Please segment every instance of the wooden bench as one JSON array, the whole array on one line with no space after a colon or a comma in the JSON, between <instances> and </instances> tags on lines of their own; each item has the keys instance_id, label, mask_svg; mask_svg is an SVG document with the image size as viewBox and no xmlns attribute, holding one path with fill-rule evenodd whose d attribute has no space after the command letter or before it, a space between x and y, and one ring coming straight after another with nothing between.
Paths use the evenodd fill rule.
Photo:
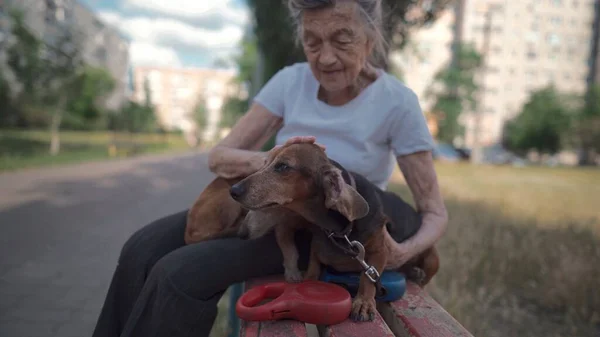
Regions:
<instances>
[{"instance_id":1,"label":"wooden bench","mask_svg":"<svg viewBox=\"0 0 600 337\"><path fill-rule=\"evenodd\" d=\"M390 303L378 303L378 313L374 321L370 322L357 323L348 319L342 323L332 326L316 326L292 320L288 320L261 322L249 322L241 321L240 332L240 337L371 337L444 337L467 336L472 337L472 335L423 290L413 283L408 282L406 292L401 300ZM245 283L245 290L271 281L281 281L282 277L272 277L252 280Z\"/></svg>"}]
</instances>

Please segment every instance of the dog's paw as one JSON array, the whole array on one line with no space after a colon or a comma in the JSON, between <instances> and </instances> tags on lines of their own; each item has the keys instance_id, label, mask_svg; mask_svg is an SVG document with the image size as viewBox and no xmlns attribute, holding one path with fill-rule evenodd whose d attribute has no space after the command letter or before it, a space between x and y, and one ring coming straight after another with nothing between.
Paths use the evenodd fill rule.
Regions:
<instances>
[{"instance_id":1,"label":"dog's paw","mask_svg":"<svg viewBox=\"0 0 600 337\"><path fill-rule=\"evenodd\" d=\"M284 274L285 280L289 283L298 283L302 281L303 280L302 273L297 269L287 269L286 267Z\"/></svg>"},{"instance_id":2,"label":"dog's paw","mask_svg":"<svg viewBox=\"0 0 600 337\"><path fill-rule=\"evenodd\" d=\"M303 278L305 280L315 281L319 280L319 271L313 272L311 270L307 270Z\"/></svg>"},{"instance_id":3,"label":"dog's paw","mask_svg":"<svg viewBox=\"0 0 600 337\"><path fill-rule=\"evenodd\" d=\"M416 267L414 267L409 270L407 277L411 280L420 286L422 286L426 278L426 275L424 270L420 268Z\"/></svg>"},{"instance_id":4,"label":"dog's paw","mask_svg":"<svg viewBox=\"0 0 600 337\"><path fill-rule=\"evenodd\" d=\"M376 307L376 303L374 298L365 299L360 297L356 297L352 303L352 308L350 316L351 320L358 322L372 321L375 319Z\"/></svg>"}]
</instances>

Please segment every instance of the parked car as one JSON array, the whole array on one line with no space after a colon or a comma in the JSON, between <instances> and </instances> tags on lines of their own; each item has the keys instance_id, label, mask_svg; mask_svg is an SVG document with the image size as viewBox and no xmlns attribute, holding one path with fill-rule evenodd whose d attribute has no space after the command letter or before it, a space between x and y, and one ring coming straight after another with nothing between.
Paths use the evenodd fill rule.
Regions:
<instances>
[{"instance_id":1,"label":"parked car","mask_svg":"<svg viewBox=\"0 0 600 337\"><path fill-rule=\"evenodd\" d=\"M466 160L466 161L470 160L471 156L471 149L467 148L465 148L455 147L455 149L460 156L462 160Z\"/></svg>"},{"instance_id":2,"label":"parked car","mask_svg":"<svg viewBox=\"0 0 600 337\"><path fill-rule=\"evenodd\" d=\"M495 144L490 146L484 147L482 150L483 162L494 165L503 165L524 166L526 165L526 161L515 154L507 150L500 144Z\"/></svg>"},{"instance_id":3,"label":"parked car","mask_svg":"<svg viewBox=\"0 0 600 337\"><path fill-rule=\"evenodd\" d=\"M438 143L433 150L432 153L434 160L444 161L449 162L457 162L461 160L461 155L452 145L444 143Z\"/></svg>"}]
</instances>

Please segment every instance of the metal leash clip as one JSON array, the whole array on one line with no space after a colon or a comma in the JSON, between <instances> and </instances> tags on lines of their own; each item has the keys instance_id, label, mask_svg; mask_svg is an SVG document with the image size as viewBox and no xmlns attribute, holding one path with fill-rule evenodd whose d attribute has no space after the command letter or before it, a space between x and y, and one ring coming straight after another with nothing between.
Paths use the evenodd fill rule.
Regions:
<instances>
[{"instance_id":1,"label":"metal leash clip","mask_svg":"<svg viewBox=\"0 0 600 337\"><path fill-rule=\"evenodd\" d=\"M370 265L365 262L365 250L363 245L358 241L349 241L346 236L346 239L352 247L358 250L358 255L354 258L360 263L364 270L365 275L368 277L370 281L374 283L378 282L380 275L378 271L374 267Z\"/></svg>"}]
</instances>

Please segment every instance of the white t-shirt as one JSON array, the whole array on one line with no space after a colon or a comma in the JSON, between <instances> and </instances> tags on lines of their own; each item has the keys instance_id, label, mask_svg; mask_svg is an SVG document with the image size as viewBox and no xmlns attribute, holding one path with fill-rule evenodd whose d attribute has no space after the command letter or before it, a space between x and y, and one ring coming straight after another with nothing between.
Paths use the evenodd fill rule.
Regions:
<instances>
[{"instance_id":1,"label":"white t-shirt","mask_svg":"<svg viewBox=\"0 0 600 337\"><path fill-rule=\"evenodd\" d=\"M351 101L342 106L330 106L317 98L319 85L307 63L298 63L282 69L271 78L254 98L255 102L260 104L275 115L283 118L283 125L276 135L276 144L282 144L291 136L316 136L317 142L326 146L328 156L338 162L348 170L361 174L382 189L386 189L390 177L397 162L395 157L425 150L432 150L434 143L415 93L393 76L381 71L378 78Z\"/></svg>"}]
</instances>

